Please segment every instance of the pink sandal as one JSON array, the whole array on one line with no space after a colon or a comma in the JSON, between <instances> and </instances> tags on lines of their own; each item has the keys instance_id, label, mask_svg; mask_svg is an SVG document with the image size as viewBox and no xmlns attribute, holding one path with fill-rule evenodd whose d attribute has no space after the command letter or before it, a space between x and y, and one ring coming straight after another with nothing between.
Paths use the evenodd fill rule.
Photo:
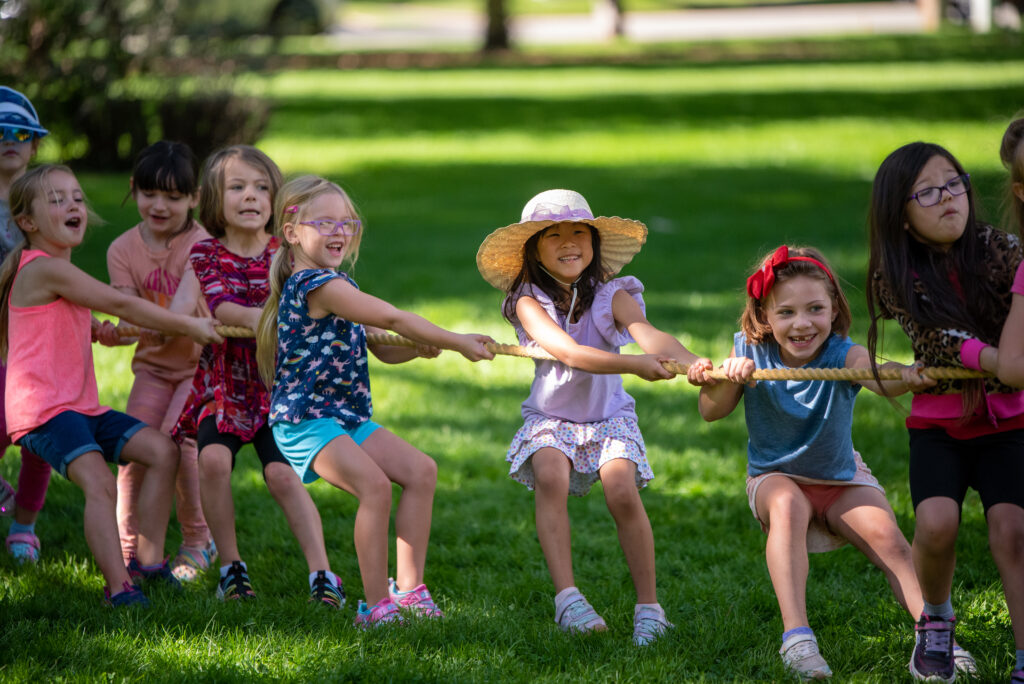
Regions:
<instances>
[{"instance_id":1,"label":"pink sandal","mask_svg":"<svg viewBox=\"0 0 1024 684\"><path fill-rule=\"evenodd\" d=\"M6 545L8 550L15 559L20 563L29 562L34 563L38 562L40 555L40 542L37 536L32 533L12 533L6 537Z\"/></svg>"},{"instance_id":2,"label":"pink sandal","mask_svg":"<svg viewBox=\"0 0 1024 684\"><path fill-rule=\"evenodd\" d=\"M15 508L15 491L11 485L4 479L0 476L0 516L9 516L13 515Z\"/></svg>"}]
</instances>

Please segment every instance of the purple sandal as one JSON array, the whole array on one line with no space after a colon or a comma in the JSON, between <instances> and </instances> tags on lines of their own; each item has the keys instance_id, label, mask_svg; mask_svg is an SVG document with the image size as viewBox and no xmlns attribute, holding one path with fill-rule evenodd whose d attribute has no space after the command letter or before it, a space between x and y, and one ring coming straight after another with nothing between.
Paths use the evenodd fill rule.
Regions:
<instances>
[{"instance_id":1,"label":"purple sandal","mask_svg":"<svg viewBox=\"0 0 1024 684\"><path fill-rule=\"evenodd\" d=\"M0 516L9 516L13 515L15 508L15 491L11 485L4 479L0 476Z\"/></svg>"}]
</instances>

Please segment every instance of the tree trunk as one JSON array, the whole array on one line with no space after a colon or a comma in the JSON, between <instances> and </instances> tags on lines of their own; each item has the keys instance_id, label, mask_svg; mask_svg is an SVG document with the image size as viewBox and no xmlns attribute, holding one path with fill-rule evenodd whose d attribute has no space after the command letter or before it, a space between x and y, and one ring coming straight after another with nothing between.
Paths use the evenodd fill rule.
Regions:
<instances>
[{"instance_id":1,"label":"tree trunk","mask_svg":"<svg viewBox=\"0 0 1024 684\"><path fill-rule=\"evenodd\" d=\"M618 38L624 36L624 11L623 0L595 0L592 12L593 19L598 26L601 33L609 39Z\"/></svg>"},{"instance_id":2,"label":"tree trunk","mask_svg":"<svg viewBox=\"0 0 1024 684\"><path fill-rule=\"evenodd\" d=\"M486 0L487 16L486 32L484 42L484 51L495 51L508 49L510 44L505 6L505 0Z\"/></svg>"}]
</instances>

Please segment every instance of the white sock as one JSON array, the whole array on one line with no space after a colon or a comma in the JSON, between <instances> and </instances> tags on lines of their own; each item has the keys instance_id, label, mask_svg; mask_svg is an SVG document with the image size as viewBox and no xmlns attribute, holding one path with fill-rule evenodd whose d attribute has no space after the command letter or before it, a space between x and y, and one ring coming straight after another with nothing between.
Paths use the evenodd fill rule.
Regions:
<instances>
[{"instance_id":1,"label":"white sock","mask_svg":"<svg viewBox=\"0 0 1024 684\"><path fill-rule=\"evenodd\" d=\"M232 563L228 563L230 564L220 566L220 577L221 579L225 578L228 572L232 565ZM245 561L238 561L241 565L243 569L247 571L247 567Z\"/></svg>"},{"instance_id":2,"label":"white sock","mask_svg":"<svg viewBox=\"0 0 1024 684\"><path fill-rule=\"evenodd\" d=\"M332 586L338 586L338 579L336 575L332 572L326 569L324 572L327 579L328 579ZM310 573L308 579L310 588L312 589L314 580L317 576L319 571L315 571Z\"/></svg>"}]
</instances>

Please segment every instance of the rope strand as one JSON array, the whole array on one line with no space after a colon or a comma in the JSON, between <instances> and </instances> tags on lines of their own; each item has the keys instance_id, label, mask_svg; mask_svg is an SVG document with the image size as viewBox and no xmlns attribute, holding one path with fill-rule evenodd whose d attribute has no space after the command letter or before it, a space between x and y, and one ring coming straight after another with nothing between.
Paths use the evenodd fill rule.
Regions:
<instances>
[{"instance_id":1,"label":"rope strand","mask_svg":"<svg viewBox=\"0 0 1024 684\"><path fill-rule=\"evenodd\" d=\"M784 369L759 369L754 371L752 380L825 380L864 381L875 380L870 369L825 368L788 368ZM498 343L486 343L485 347L493 354L543 360L558 360L541 348ZM988 373L962 368L929 367L921 370L921 375L934 379L968 379L993 377ZM367 333L367 344L414 347L419 343L404 337L389 333ZM222 337L251 338L255 335L251 329L238 326L217 326L216 330ZM116 328L121 337L136 337L142 332L137 326L121 323ZM679 375L686 375L690 365L676 362L662 362L666 369ZM879 369L880 380L901 380L900 371L896 369ZM716 369L709 374L713 379L728 380L722 369Z\"/></svg>"}]
</instances>

